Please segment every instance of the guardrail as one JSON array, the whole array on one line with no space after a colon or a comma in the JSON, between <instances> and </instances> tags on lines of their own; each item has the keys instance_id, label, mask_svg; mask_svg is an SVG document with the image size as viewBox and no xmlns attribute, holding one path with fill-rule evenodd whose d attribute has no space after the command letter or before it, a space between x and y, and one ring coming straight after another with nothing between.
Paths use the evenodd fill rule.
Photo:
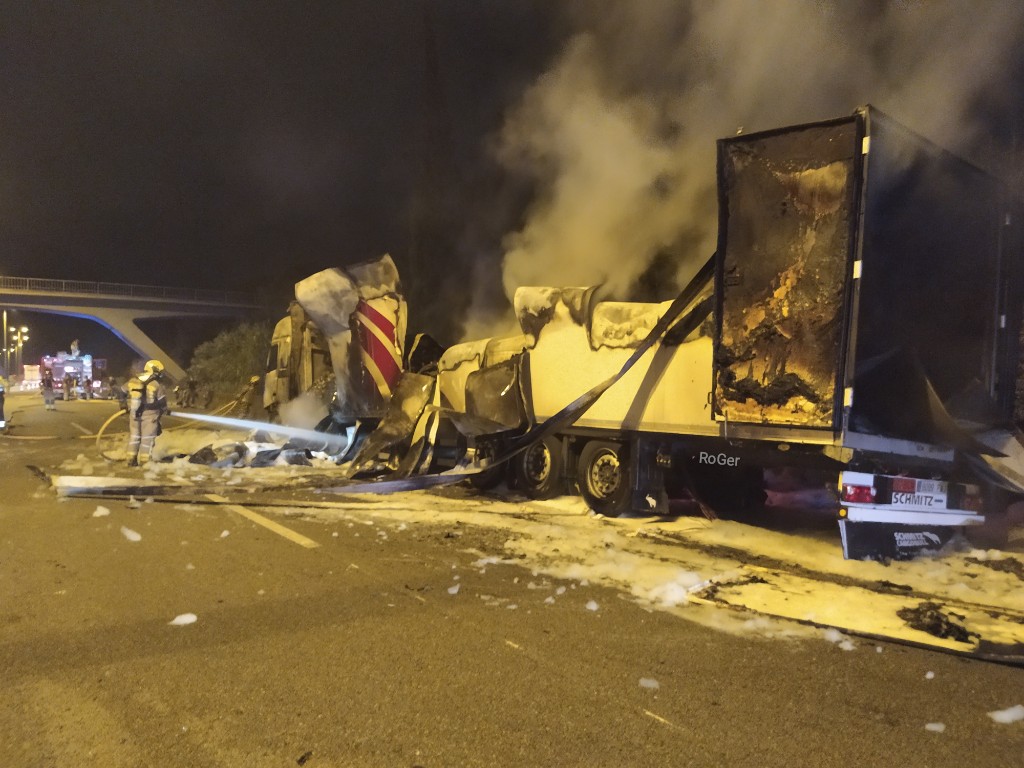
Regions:
<instances>
[{"instance_id":1,"label":"guardrail","mask_svg":"<svg viewBox=\"0 0 1024 768\"><path fill-rule=\"evenodd\" d=\"M93 282L38 278L8 277L0 277L0 290L85 294L124 297L149 298L233 305L238 306L252 306L253 302L250 297L240 292L205 289L194 289L102 282Z\"/></svg>"}]
</instances>

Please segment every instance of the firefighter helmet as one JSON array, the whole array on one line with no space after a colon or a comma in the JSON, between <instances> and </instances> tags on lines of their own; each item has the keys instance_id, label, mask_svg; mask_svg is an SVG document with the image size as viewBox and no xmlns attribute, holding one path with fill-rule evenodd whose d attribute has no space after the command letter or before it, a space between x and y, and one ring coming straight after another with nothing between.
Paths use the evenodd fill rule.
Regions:
<instances>
[{"instance_id":1,"label":"firefighter helmet","mask_svg":"<svg viewBox=\"0 0 1024 768\"><path fill-rule=\"evenodd\" d=\"M140 375L140 379L147 380L154 377L158 378L164 373L164 365L158 360L153 359L146 362L142 374Z\"/></svg>"}]
</instances>

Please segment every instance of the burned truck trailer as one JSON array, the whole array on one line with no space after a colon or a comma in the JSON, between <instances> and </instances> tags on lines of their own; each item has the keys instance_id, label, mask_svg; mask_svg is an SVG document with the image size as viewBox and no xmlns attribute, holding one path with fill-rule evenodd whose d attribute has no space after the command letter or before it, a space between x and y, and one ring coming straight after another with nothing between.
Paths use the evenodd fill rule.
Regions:
<instances>
[{"instance_id":1,"label":"burned truck trailer","mask_svg":"<svg viewBox=\"0 0 1024 768\"><path fill-rule=\"evenodd\" d=\"M667 488L682 484L702 503L721 510L759 503L784 476L830 478L847 556L901 557L942 543L955 529L1000 519L1010 501L1024 491L1020 444L1012 429L1021 311L1021 243L1016 203L993 176L928 142L877 110L866 106L848 117L724 139L718 142L719 248L684 293L685 309L666 332L658 322L681 303L594 302L592 290L520 289L515 299L522 335L453 346L440 361L442 403L454 413L479 455L498 457L524 433L552 418L579 393L606 382L599 397L512 456L508 463L518 486L533 496L554 495L575 485L591 507L605 514L663 509Z\"/></svg>"},{"instance_id":2,"label":"burned truck trailer","mask_svg":"<svg viewBox=\"0 0 1024 768\"><path fill-rule=\"evenodd\" d=\"M899 543L932 546L951 526L980 524L984 515L1003 516L1010 492L1020 491L1002 477L991 430L1012 430L1021 314L1021 244L1016 202L992 175L931 144L875 109L863 108L849 118L719 141L719 257L716 275L716 342L713 408L726 436L822 444L822 452L839 462L840 524L847 550L899 555Z\"/></svg>"}]
</instances>

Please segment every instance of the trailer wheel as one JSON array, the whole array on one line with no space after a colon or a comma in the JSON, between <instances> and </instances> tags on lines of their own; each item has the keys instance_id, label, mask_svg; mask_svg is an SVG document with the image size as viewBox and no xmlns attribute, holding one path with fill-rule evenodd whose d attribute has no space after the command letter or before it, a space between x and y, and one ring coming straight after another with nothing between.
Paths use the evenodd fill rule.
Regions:
<instances>
[{"instance_id":1,"label":"trailer wheel","mask_svg":"<svg viewBox=\"0 0 1024 768\"><path fill-rule=\"evenodd\" d=\"M546 436L512 458L514 476L518 487L528 496L535 499L545 499L554 497L563 493L563 469L564 461L561 441L556 436Z\"/></svg>"},{"instance_id":2,"label":"trailer wheel","mask_svg":"<svg viewBox=\"0 0 1024 768\"><path fill-rule=\"evenodd\" d=\"M593 440L587 443L580 454L577 476L580 494L592 510L605 516L616 517L630 509L631 489L630 468L627 455L622 445L616 443Z\"/></svg>"}]
</instances>

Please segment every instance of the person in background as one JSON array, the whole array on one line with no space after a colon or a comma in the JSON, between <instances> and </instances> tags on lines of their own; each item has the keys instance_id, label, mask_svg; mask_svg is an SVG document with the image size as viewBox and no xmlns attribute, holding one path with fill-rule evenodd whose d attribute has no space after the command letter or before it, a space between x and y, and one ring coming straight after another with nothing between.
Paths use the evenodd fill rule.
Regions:
<instances>
[{"instance_id":1,"label":"person in background","mask_svg":"<svg viewBox=\"0 0 1024 768\"><path fill-rule=\"evenodd\" d=\"M198 383L191 373L188 373L184 383L182 393L182 406L190 408L195 407L198 391Z\"/></svg>"},{"instance_id":2,"label":"person in background","mask_svg":"<svg viewBox=\"0 0 1024 768\"><path fill-rule=\"evenodd\" d=\"M55 384L51 369L46 369L43 374L40 387L44 401L45 409L49 411L56 410L55 405Z\"/></svg>"},{"instance_id":3,"label":"person in background","mask_svg":"<svg viewBox=\"0 0 1024 768\"><path fill-rule=\"evenodd\" d=\"M0 430L6 429L5 404L6 380L0 375Z\"/></svg>"},{"instance_id":4,"label":"person in background","mask_svg":"<svg viewBox=\"0 0 1024 768\"><path fill-rule=\"evenodd\" d=\"M83 381L83 399L88 400L92 398L93 384L91 377L86 376Z\"/></svg>"},{"instance_id":5,"label":"person in background","mask_svg":"<svg viewBox=\"0 0 1024 768\"><path fill-rule=\"evenodd\" d=\"M69 401L73 399L74 395L74 380L70 373L66 373L63 379L63 396L65 401Z\"/></svg>"},{"instance_id":6,"label":"person in background","mask_svg":"<svg viewBox=\"0 0 1024 768\"><path fill-rule=\"evenodd\" d=\"M249 382L236 398L235 405L231 412L239 418L250 418L253 416L252 411L253 406L257 399L257 395L259 388L260 376L255 375L250 377Z\"/></svg>"},{"instance_id":7,"label":"person in background","mask_svg":"<svg viewBox=\"0 0 1024 768\"><path fill-rule=\"evenodd\" d=\"M156 437L161 433L161 416L168 412L166 393L161 381L164 373L164 365L158 360L151 360L146 363L142 372L130 379L126 385L129 423L128 466L137 466L151 457Z\"/></svg>"}]
</instances>

